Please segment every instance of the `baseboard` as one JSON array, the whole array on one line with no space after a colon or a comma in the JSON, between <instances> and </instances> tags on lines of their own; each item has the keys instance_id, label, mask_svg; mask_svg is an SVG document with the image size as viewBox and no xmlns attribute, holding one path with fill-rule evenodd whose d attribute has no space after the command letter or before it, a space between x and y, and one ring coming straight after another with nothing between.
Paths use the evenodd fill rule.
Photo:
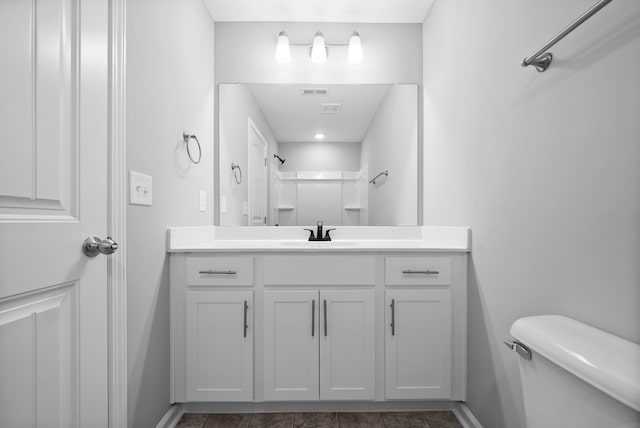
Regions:
<instances>
[{"instance_id":1,"label":"baseboard","mask_svg":"<svg viewBox=\"0 0 640 428\"><path fill-rule=\"evenodd\" d=\"M182 416L185 412L182 404L178 403L171 406L167 412L161 420L156 426L156 428L174 428L180 420Z\"/></svg>"},{"instance_id":2,"label":"baseboard","mask_svg":"<svg viewBox=\"0 0 640 428\"><path fill-rule=\"evenodd\" d=\"M482 426L469 409L464 402L458 402L453 410L453 411L456 416L464 428L482 428Z\"/></svg>"},{"instance_id":3,"label":"baseboard","mask_svg":"<svg viewBox=\"0 0 640 428\"><path fill-rule=\"evenodd\" d=\"M186 403L173 404L155 428L174 428L185 412L220 413L286 412L315 411L404 411L431 410L452 410L464 428L483 428L464 402L458 402L454 404L450 402L427 401L417 402L366 402L361 403L355 402L348 403L330 402L324 403L320 402L310 403Z\"/></svg>"},{"instance_id":4,"label":"baseboard","mask_svg":"<svg viewBox=\"0 0 640 428\"><path fill-rule=\"evenodd\" d=\"M308 402L239 402L235 403L227 402L191 402L182 404L183 413L262 413L285 412L369 412L392 411L418 411L441 410L454 410L457 403L449 401L369 401L365 402L335 401L310 401Z\"/></svg>"}]
</instances>

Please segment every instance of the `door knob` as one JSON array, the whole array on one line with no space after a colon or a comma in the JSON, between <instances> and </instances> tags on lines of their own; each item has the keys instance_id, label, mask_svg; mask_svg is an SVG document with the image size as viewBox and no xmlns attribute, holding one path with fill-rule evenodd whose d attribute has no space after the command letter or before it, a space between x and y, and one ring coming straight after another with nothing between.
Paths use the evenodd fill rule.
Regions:
<instances>
[{"instance_id":1,"label":"door knob","mask_svg":"<svg viewBox=\"0 0 640 428\"><path fill-rule=\"evenodd\" d=\"M107 255L112 254L118 249L118 244L110 237L105 238L107 239L101 240L98 236L94 236L88 238L84 241L82 246L82 250L85 255L89 257L95 257L99 254L103 254Z\"/></svg>"}]
</instances>

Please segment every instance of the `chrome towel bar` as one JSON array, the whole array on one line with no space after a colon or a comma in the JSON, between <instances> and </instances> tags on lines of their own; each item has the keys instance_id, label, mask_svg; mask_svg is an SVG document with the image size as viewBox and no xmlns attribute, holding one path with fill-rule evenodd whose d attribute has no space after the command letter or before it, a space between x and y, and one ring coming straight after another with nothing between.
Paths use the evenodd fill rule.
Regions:
<instances>
[{"instance_id":1,"label":"chrome towel bar","mask_svg":"<svg viewBox=\"0 0 640 428\"><path fill-rule=\"evenodd\" d=\"M546 51L549 49L604 7L613 0L600 0L593 6L559 33L543 46L534 53L522 61L522 67L526 67L532 65L536 68L538 72L543 72L548 68L552 61L553 55Z\"/></svg>"},{"instance_id":2,"label":"chrome towel bar","mask_svg":"<svg viewBox=\"0 0 640 428\"><path fill-rule=\"evenodd\" d=\"M388 176L388 170L387 170L380 173L371 180L370 179L369 183L376 184L376 181L380 176L385 175L383 176Z\"/></svg>"}]
</instances>

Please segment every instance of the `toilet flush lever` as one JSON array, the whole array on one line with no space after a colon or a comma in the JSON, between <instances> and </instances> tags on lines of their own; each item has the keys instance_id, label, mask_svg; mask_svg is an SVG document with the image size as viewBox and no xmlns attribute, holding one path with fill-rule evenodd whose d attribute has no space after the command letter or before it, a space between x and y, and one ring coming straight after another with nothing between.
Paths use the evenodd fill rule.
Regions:
<instances>
[{"instance_id":1,"label":"toilet flush lever","mask_svg":"<svg viewBox=\"0 0 640 428\"><path fill-rule=\"evenodd\" d=\"M532 358L532 354L530 350L524 345L517 341L504 341L504 344L509 348L513 350L515 350L518 355L526 360L531 360Z\"/></svg>"}]
</instances>

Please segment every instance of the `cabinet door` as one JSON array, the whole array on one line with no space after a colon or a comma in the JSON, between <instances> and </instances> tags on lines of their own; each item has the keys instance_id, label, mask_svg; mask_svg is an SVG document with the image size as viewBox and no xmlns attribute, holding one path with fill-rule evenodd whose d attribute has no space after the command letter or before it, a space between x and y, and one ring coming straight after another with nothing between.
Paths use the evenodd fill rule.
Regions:
<instances>
[{"instance_id":1,"label":"cabinet door","mask_svg":"<svg viewBox=\"0 0 640 428\"><path fill-rule=\"evenodd\" d=\"M277 291L269 290L264 292L263 324L264 368L264 400L270 401L318 400L319 396L318 369L319 350L318 345L319 323L319 306L318 291Z\"/></svg>"},{"instance_id":2,"label":"cabinet door","mask_svg":"<svg viewBox=\"0 0 640 428\"><path fill-rule=\"evenodd\" d=\"M385 361L385 396L389 399L447 399L451 395L451 305L450 290L386 290Z\"/></svg>"},{"instance_id":3,"label":"cabinet door","mask_svg":"<svg viewBox=\"0 0 640 428\"><path fill-rule=\"evenodd\" d=\"M187 293L187 401L253 401L253 291L191 291Z\"/></svg>"},{"instance_id":4,"label":"cabinet door","mask_svg":"<svg viewBox=\"0 0 640 428\"><path fill-rule=\"evenodd\" d=\"M325 400L361 400L374 399L375 395L375 295L374 290L328 290L320 292L321 313L320 322L320 399Z\"/></svg>"}]
</instances>

